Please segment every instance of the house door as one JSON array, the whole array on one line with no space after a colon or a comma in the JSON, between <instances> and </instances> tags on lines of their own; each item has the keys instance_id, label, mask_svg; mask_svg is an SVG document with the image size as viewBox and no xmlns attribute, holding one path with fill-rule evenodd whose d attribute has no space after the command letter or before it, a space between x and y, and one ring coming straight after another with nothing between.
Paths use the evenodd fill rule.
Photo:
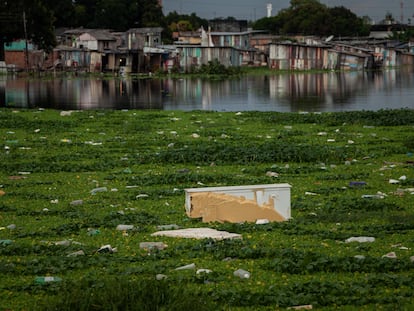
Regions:
<instances>
[{"instance_id":1,"label":"house door","mask_svg":"<svg viewBox=\"0 0 414 311\"><path fill-rule=\"evenodd\" d=\"M106 54L102 55L102 62L101 60L102 66L102 71L107 71L108 69L108 65L109 61L108 56L109 55Z\"/></svg>"}]
</instances>

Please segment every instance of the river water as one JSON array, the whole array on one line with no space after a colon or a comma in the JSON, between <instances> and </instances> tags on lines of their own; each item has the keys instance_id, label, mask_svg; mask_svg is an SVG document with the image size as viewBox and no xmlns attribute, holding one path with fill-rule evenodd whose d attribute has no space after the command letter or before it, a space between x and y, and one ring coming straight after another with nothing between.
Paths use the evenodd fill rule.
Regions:
<instances>
[{"instance_id":1,"label":"river water","mask_svg":"<svg viewBox=\"0 0 414 311\"><path fill-rule=\"evenodd\" d=\"M64 110L103 109L151 109L174 110L245 111L312 112L322 112L391 109L409 108L414 109L414 71L411 67L377 72L288 73L273 75L250 75L235 79L216 81L201 79L133 79L127 78L123 79L85 78L86 77L26 79L15 76L0 76L0 106L22 108L50 108Z\"/></svg>"}]
</instances>

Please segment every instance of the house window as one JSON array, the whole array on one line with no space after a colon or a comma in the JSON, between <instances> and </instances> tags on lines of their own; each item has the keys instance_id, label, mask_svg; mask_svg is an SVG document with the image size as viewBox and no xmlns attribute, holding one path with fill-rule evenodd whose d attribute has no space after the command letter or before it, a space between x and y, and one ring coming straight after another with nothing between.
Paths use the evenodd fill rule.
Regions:
<instances>
[{"instance_id":1,"label":"house window","mask_svg":"<svg viewBox=\"0 0 414 311\"><path fill-rule=\"evenodd\" d=\"M108 41L104 41L103 43L103 47L105 48L109 48L109 42Z\"/></svg>"}]
</instances>

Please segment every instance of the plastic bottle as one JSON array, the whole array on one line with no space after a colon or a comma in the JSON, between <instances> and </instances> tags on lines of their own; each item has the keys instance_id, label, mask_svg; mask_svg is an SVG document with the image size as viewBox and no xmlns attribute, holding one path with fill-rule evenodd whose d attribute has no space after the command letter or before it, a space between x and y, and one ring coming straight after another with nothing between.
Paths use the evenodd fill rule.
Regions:
<instances>
[{"instance_id":1,"label":"plastic bottle","mask_svg":"<svg viewBox=\"0 0 414 311\"><path fill-rule=\"evenodd\" d=\"M250 273L248 271L241 269L239 269L233 272L234 276L241 277L239 278L246 279L250 278Z\"/></svg>"},{"instance_id":2,"label":"plastic bottle","mask_svg":"<svg viewBox=\"0 0 414 311\"><path fill-rule=\"evenodd\" d=\"M48 276L44 276L42 277L36 277L35 279L35 283L38 284L45 284L50 283L63 281L62 280L60 277Z\"/></svg>"}]
</instances>

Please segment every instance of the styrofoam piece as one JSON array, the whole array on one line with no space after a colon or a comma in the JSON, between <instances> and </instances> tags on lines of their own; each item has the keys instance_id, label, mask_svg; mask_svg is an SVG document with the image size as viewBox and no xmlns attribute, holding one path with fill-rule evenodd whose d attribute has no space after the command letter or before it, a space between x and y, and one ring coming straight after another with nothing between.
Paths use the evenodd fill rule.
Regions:
<instances>
[{"instance_id":1,"label":"styrofoam piece","mask_svg":"<svg viewBox=\"0 0 414 311\"><path fill-rule=\"evenodd\" d=\"M231 233L224 231L220 231L210 228L186 228L188 229L169 230L165 230L156 232L150 235L153 236L163 236L170 237L185 238L204 239L208 238L216 240L233 239L240 239L242 238L241 234Z\"/></svg>"}]
</instances>

